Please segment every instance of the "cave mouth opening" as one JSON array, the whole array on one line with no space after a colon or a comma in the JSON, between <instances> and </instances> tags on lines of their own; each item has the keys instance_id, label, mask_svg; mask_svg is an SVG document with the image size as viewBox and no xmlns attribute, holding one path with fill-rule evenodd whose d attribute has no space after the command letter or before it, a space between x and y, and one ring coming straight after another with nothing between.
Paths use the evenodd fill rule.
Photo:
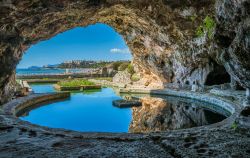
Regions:
<instances>
[{"instance_id":1,"label":"cave mouth opening","mask_svg":"<svg viewBox=\"0 0 250 158\"><path fill-rule=\"evenodd\" d=\"M220 85L222 84L229 83L231 82L231 78L229 74L224 67L225 66L220 65L216 65L213 71L210 72L207 76L205 83L206 86Z\"/></svg>"},{"instance_id":2,"label":"cave mouth opening","mask_svg":"<svg viewBox=\"0 0 250 158\"><path fill-rule=\"evenodd\" d=\"M33 45L27 50L25 52L16 68L16 76L29 75L28 69L33 69L32 74L39 74L41 69L45 68L51 70L56 68L65 69L69 69L86 68L95 62L97 66L99 61L104 64L115 62L122 62L124 61L131 62L132 56L127 44L124 39L114 28L109 25L102 23L95 23L97 24L89 25L86 27L76 27L63 32L58 34L47 40L38 43ZM61 73L65 71L47 71L45 72L41 71L41 73Z\"/></svg>"}]
</instances>

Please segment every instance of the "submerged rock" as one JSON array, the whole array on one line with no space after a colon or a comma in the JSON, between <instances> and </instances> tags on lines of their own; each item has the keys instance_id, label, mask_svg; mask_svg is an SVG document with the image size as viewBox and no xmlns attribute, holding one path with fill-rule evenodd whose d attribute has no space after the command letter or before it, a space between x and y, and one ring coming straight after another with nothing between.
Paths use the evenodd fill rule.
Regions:
<instances>
[{"instance_id":1,"label":"submerged rock","mask_svg":"<svg viewBox=\"0 0 250 158\"><path fill-rule=\"evenodd\" d=\"M132 99L134 100L116 100L112 102L113 106L115 106L121 108L125 108L137 106L141 106L143 104L138 100Z\"/></svg>"}]
</instances>

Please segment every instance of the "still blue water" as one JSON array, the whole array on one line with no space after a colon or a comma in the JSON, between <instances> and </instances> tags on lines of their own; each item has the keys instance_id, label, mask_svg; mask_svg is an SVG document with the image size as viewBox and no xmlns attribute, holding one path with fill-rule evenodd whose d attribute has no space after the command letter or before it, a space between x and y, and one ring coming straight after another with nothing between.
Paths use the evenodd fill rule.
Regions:
<instances>
[{"instance_id":1,"label":"still blue water","mask_svg":"<svg viewBox=\"0 0 250 158\"><path fill-rule=\"evenodd\" d=\"M23 120L31 122L39 125L56 128L61 128L79 131L92 132L96 131L101 132L128 132L129 125L131 121L131 117L132 113L130 108L126 109L122 109L116 108L112 106L112 101L121 98L115 94L112 88L104 88L101 90L89 90L84 92L76 93L71 93L70 100L63 101L50 104L35 109L29 112L28 116L19 117ZM34 91L39 93L46 92L54 92L52 85L31 85Z\"/></svg>"},{"instance_id":2,"label":"still blue water","mask_svg":"<svg viewBox=\"0 0 250 158\"><path fill-rule=\"evenodd\" d=\"M66 69L50 69L41 68L37 69L17 69L16 72L17 75L32 75L47 74L62 74L66 73ZM82 73L92 70L90 69L85 68L87 69L82 68L84 69L69 69L69 72L72 73Z\"/></svg>"},{"instance_id":3,"label":"still blue water","mask_svg":"<svg viewBox=\"0 0 250 158\"><path fill-rule=\"evenodd\" d=\"M121 97L115 93L112 88L104 88L100 90L86 90L82 92L72 92L69 100L62 101L49 104L36 108L24 113L24 115L20 116L20 119L39 125L54 128L62 128L76 131L89 132L145 132L162 131L187 128L206 125L222 121L222 120L231 115L226 111L215 107L206 103L176 97L158 96L141 96L142 106L131 108L117 108L112 105L113 100L121 99ZM31 86L36 93L40 93L55 92L52 84L35 84Z\"/></svg>"},{"instance_id":4,"label":"still blue water","mask_svg":"<svg viewBox=\"0 0 250 158\"><path fill-rule=\"evenodd\" d=\"M56 92L56 90L54 89L52 84L31 84L30 87L31 85L32 89L35 93L45 93Z\"/></svg>"}]
</instances>

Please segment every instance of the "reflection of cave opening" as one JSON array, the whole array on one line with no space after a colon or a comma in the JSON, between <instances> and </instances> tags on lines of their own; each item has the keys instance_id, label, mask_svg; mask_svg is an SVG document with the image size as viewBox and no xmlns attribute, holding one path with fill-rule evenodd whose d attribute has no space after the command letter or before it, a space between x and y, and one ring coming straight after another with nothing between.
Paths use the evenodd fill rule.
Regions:
<instances>
[{"instance_id":1,"label":"reflection of cave opening","mask_svg":"<svg viewBox=\"0 0 250 158\"><path fill-rule=\"evenodd\" d=\"M214 85L218 85L226 83L230 83L230 75L228 74L226 70L223 66L217 65L212 72L209 73L206 80L205 85L211 86Z\"/></svg>"}]
</instances>

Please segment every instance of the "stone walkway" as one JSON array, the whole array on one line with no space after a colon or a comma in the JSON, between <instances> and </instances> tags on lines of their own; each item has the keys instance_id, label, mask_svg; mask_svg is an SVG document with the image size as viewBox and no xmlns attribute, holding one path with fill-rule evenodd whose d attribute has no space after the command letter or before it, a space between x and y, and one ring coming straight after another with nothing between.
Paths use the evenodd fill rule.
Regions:
<instances>
[{"instance_id":1,"label":"stone walkway","mask_svg":"<svg viewBox=\"0 0 250 158\"><path fill-rule=\"evenodd\" d=\"M0 158L19 157L17 158L28 157L42 158L47 157L90 157L112 157L116 158L121 157L147 157L151 158L158 157L160 158L169 157L250 157L250 130L244 127L245 126L238 125L232 128L232 122L238 118L239 112L242 107L238 107L237 101L233 101L222 98L226 102L233 103L233 107L235 114L221 123L202 127L197 127L189 129L147 134L133 134L125 133L121 134L113 133L85 133L70 131L59 129L54 129L33 125L27 122L22 121L13 115L15 112L15 108L21 105L24 106L27 101L30 105L34 101L43 98L45 95L50 96L47 94L34 94L34 95L14 100L4 105L0 113ZM195 94L193 92L191 96L205 97L202 99L223 100L221 98L214 96L203 94ZM187 95L187 92L172 92L170 93L175 93L181 95ZM156 93L166 93L168 92L158 92Z\"/></svg>"}]
</instances>

